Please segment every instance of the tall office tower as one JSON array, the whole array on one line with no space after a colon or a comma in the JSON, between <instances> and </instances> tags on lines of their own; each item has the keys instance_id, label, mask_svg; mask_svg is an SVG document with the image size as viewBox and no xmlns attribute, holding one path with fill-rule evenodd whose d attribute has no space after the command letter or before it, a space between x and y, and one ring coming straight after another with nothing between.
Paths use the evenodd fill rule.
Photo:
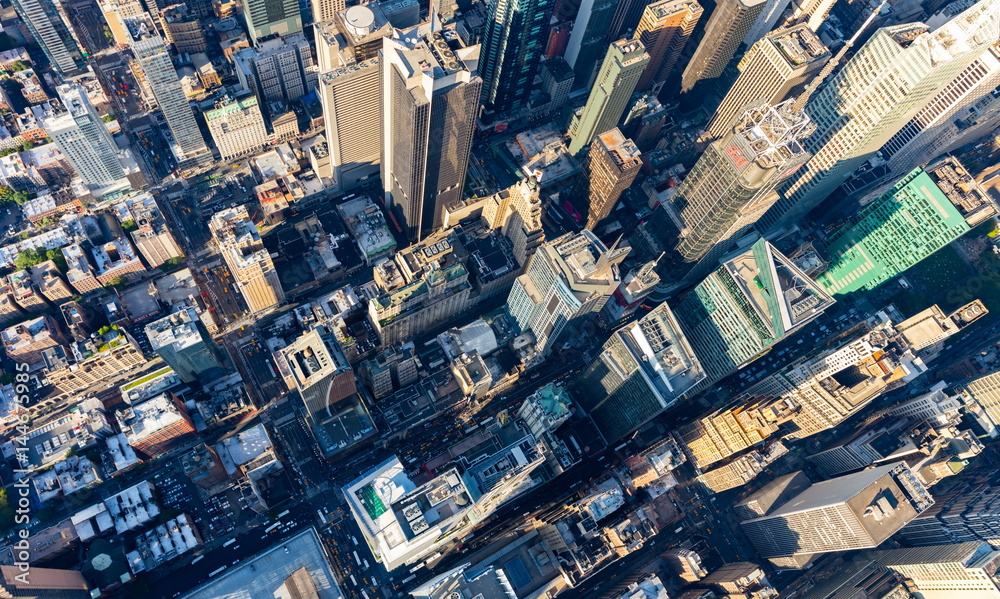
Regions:
<instances>
[{"instance_id":1,"label":"tall office tower","mask_svg":"<svg viewBox=\"0 0 1000 599\"><path fill-rule=\"evenodd\" d=\"M322 325L317 325L280 350L307 412L307 421L325 456L330 457L371 436L376 432L373 422L358 393L354 373L333 333Z\"/></svg>"},{"instance_id":2,"label":"tall office tower","mask_svg":"<svg viewBox=\"0 0 1000 599\"><path fill-rule=\"evenodd\" d=\"M759 444L776 432L778 426L766 418L758 407L739 405L719 410L710 415L691 422L679 428L674 435L683 443L684 450L693 466L701 470L706 470L711 466L727 458Z\"/></svg>"},{"instance_id":3,"label":"tall office tower","mask_svg":"<svg viewBox=\"0 0 1000 599\"><path fill-rule=\"evenodd\" d=\"M1000 371L979 377L967 382L963 386L966 395L982 408L989 420L995 425L1000 426Z\"/></svg>"},{"instance_id":4,"label":"tall office tower","mask_svg":"<svg viewBox=\"0 0 1000 599\"><path fill-rule=\"evenodd\" d=\"M169 6L163 9L160 16L162 20L162 26L167 43L172 44L177 54L206 52L207 46L204 29L198 16L189 10L188 5L182 3Z\"/></svg>"},{"instance_id":5,"label":"tall office tower","mask_svg":"<svg viewBox=\"0 0 1000 599\"><path fill-rule=\"evenodd\" d=\"M92 596L87 583L80 571L46 568L33 566L28 576L15 565L2 565L0 569L0 597L15 599L87 599Z\"/></svg>"},{"instance_id":6,"label":"tall office tower","mask_svg":"<svg viewBox=\"0 0 1000 599\"><path fill-rule=\"evenodd\" d=\"M631 38L641 20L644 11L650 0L621 0L617 4L611 23L607 33L607 39L612 39Z\"/></svg>"},{"instance_id":7,"label":"tall office tower","mask_svg":"<svg viewBox=\"0 0 1000 599\"><path fill-rule=\"evenodd\" d=\"M814 554L876 547L933 504L933 500L920 479L904 464L893 464L813 484L768 515L743 521L742 528L761 556L767 558L805 558Z\"/></svg>"},{"instance_id":8,"label":"tall office tower","mask_svg":"<svg viewBox=\"0 0 1000 599\"><path fill-rule=\"evenodd\" d=\"M583 88L590 84L596 65L601 58L607 46L607 34L618 3L614 0L582 0L563 57L574 70L576 87Z\"/></svg>"},{"instance_id":9,"label":"tall office tower","mask_svg":"<svg viewBox=\"0 0 1000 599\"><path fill-rule=\"evenodd\" d=\"M633 38L641 41L649 54L650 60L637 85L637 89L641 91L650 90L653 94L657 93L673 70L703 12L701 5L695 0L661 0L645 7Z\"/></svg>"},{"instance_id":10,"label":"tall office tower","mask_svg":"<svg viewBox=\"0 0 1000 599\"><path fill-rule=\"evenodd\" d=\"M575 128L569 150L573 154L579 154L583 148L588 146L598 134L616 127L627 107L629 100L644 69L650 60L641 41L623 39L612 43L609 48L579 120Z\"/></svg>"},{"instance_id":11,"label":"tall office tower","mask_svg":"<svg viewBox=\"0 0 1000 599\"><path fill-rule=\"evenodd\" d=\"M814 31L818 31L819 27L824 23L830 12L837 0L797 0L794 5L793 18L798 19L807 18L806 22L810 29Z\"/></svg>"},{"instance_id":12,"label":"tall office tower","mask_svg":"<svg viewBox=\"0 0 1000 599\"><path fill-rule=\"evenodd\" d=\"M767 230L781 224L797 222L824 199L903 127L920 108L924 106L961 73L1000 37L1000 3L982 0L932 31L924 24L914 23L879 29L840 70L807 104L806 110L818 129L805 143L813 157L782 192L782 197L761 220L760 229ZM887 81L900 81L897 87L888 87Z\"/></svg>"},{"instance_id":13,"label":"tall office tower","mask_svg":"<svg viewBox=\"0 0 1000 599\"><path fill-rule=\"evenodd\" d=\"M871 554L877 565L901 576L907 581L909 589L924 599L1000 599L1000 590L996 582L1000 568L1000 552L984 541L969 541L960 543L878 551Z\"/></svg>"},{"instance_id":14,"label":"tall office tower","mask_svg":"<svg viewBox=\"0 0 1000 599\"><path fill-rule=\"evenodd\" d=\"M381 175L387 206L391 206L401 218L408 239L415 242L442 225L443 209L461 201L483 82L477 72L480 46L464 47L459 37L448 32L426 33L412 29L396 39L385 38L381 61L383 155L381 162Z\"/></svg>"},{"instance_id":15,"label":"tall office tower","mask_svg":"<svg viewBox=\"0 0 1000 599\"><path fill-rule=\"evenodd\" d=\"M200 375L212 369L224 369L216 352L216 346L193 308L186 308L147 325L145 331L153 351L163 359L178 375L185 382L189 383L197 381Z\"/></svg>"},{"instance_id":16,"label":"tall office tower","mask_svg":"<svg viewBox=\"0 0 1000 599\"><path fill-rule=\"evenodd\" d=\"M543 244L532 257L525 273L517 278L511 290L507 305L508 311L522 333L530 332L534 335L536 347L542 352L548 352L565 335L572 334L584 319L599 312L621 283L618 265L628 254L629 247L608 249L591 231L585 229L578 233L569 233Z\"/></svg>"},{"instance_id":17,"label":"tall office tower","mask_svg":"<svg viewBox=\"0 0 1000 599\"><path fill-rule=\"evenodd\" d=\"M988 48L921 110L880 149L882 156L888 160L890 169L898 173L907 172L961 146L979 139L1000 125L1000 101L995 93L1000 83L1000 43Z\"/></svg>"},{"instance_id":18,"label":"tall office tower","mask_svg":"<svg viewBox=\"0 0 1000 599\"><path fill-rule=\"evenodd\" d=\"M211 160L212 155L207 147L183 90L175 68L161 38L157 35L151 35L133 42L132 49L144 78L165 118L173 140L171 149L178 163L183 167L200 164Z\"/></svg>"},{"instance_id":19,"label":"tall office tower","mask_svg":"<svg viewBox=\"0 0 1000 599\"><path fill-rule=\"evenodd\" d=\"M243 88L252 91L263 103L278 102L292 102L307 94L315 88L317 75L312 56L310 44L303 34L296 34L286 37L268 40L261 43L254 49L244 49L237 52L234 59L236 73Z\"/></svg>"},{"instance_id":20,"label":"tall office tower","mask_svg":"<svg viewBox=\"0 0 1000 599\"><path fill-rule=\"evenodd\" d=\"M776 106L754 103L744 109L735 122L731 122L724 135L709 146L667 203L661 204L679 231L675 242L668 242L664 249L669 250L662 267L671 274L671 282L698 280L705 276L746 232L777 198L774 188L809 159L809 154L804 150L800 141L809 134L811 123L803 113L795 111L790 101Z\"/></svg>"},{"instance_id":21,"label":"tall office tower","mask_svg":"<svg viewBox=\"0 0 1000 599\"><path fill-rule=\"evenodd\" d=\"M760 13L744 38L742 44L747 48L751 47L774 29L778 22L789 8L792 0L767 0L762 8Z\"/></svg>"},{"instance_id":22,"label":"tall office tower","mask_svg":"<svg viewBox=\"0 0 1000 599\"><path fill-rule=\"evenodd\" d=\"M830 52L815 33L802 23L770 33L751 47L740 61L738 67L741 73L713 116L707 129L713 140L722 137L730 127L732 122L745 107L755 100L759 100L776 105L795 93L797 88L812 78L830 58Z\"/></svg>"},{"instance_id":23,"label":"tall office tower","mask_svg":"<svg viewBox=\"0 0 1000 599\"><path fill-rule=\"evenodd\" d=\"M379 173L382 148L379 130L382 116L378 51L381 47L383 38L391 35L394 30L377 2L364 6L353 6L336 14L334 22L317 27L316 35L320 58L319 98L323 108L327 143L335 188L344 191L352 189Z\"/></svg>"},{"instance_id":24,"label":"tall office tower","mask_svg":"<svg viewBox=\"0 0 1000 599\"><path fill-rule=\"evenodd\" d=\"M58 86L56 90L67 112L43 120L43 125L59 149L91 190L105 190L112 187L120 188L128 185L125 172L117 157L118 151L117 145L89 100L83 87L75 84Z\"/></svg>"},{"instance_id":25,"label":"tall office tower","mask_svg":"<svg viewBox=\"0 0 1000 599\"><path fill-rule=\"evenodd\" d=\"M950 243L979 224L997 215L997 205L956 159L950 157L925 169L917 168L901 179L874 201L865 206L830 236L827 251L830 257L828 269L816 279L830 294L845 294L862 289L870 290L893 278Z\"/></svg>"},{"instance_id":26,"label":"tall office tower","mask_svg":"<svg viewBox=\"0 0 1000 599\"><path fill-rule=\"evenodd\" d=\"M687 337L696 349L707 376L693 391L702 390L756 359L776 343L797 331L833 304L834 300L767 241L761 239L745 252L727 261L692 290L681 302L675 312Z\"/></svg>"},{"instance_id":27,"label":"tall office tower","mask_svg":"<svg viewBox=\"0 0 1000 599\"><path fill-rule=\"evenodd\" d=\"M681 88L682 92L690 91L698 81L717 78L721 75L764 7L765 0L719 0L706 26L703 38L683 73Z\"/></svg>"},{"instance_id":28,"label":"tall office tower","mask_svg":"<svg viewBox=\"0 0 1000 599\"><path fill-rule=\"evenodd\" d=\"M662 304L643 317L617 330L604 345L601 353L580 375L575 384L575 398L591 417L607 443L613 444L672 406L689 390L705 376L698 358L685 337L675 317L666 304Z\"/></svg>"},{"instance_id":29,"label":"tall office tower","mask_svg":"<svg viewBox=\"0 0 1000 599\"><path fill-rule=\"evenodd\" d=\"M581 174L573 193L582 202L585 197L587 219L585 227L592 230L611 214L624 190L628 188L637 175L642 164L640 157L641 153L632 141L624 137L617 127L598 135L590 145L590 150L584 160Z\"/></svg>"},{"instance_id":30,"label":"tall office tower","mask_svg":"<svg viewBox=\"0 0 1000 599\"><path fill-rule=\"evenodd\" d=\"M479 70L483 79L482 102L488 110L504 113L526 106L530 95L533 81L539 69L539 63L547 41L549 18L551 14L554 0L492 0L482 44L482 64Z\"/></svg>"},{"instance_id":31,"label":"tall office tower","mask_svg":"<svg viewBox=\"0 0 1000 599\"><path fill-rule=\"evenodd\" d=\"M244 205L216 213L210 222L210 229L218 244L221 253L233 277L236 286L243 296L251 312L258 312L275 306L283 302L285 298L278 275L274 267L268 250L264 248L259 234Z\"/></svg>"},{"instance_id":32,"label":"tall office tower","mask_svg":"<svg viewBox=\"0 0 1000 599\"><path fill-rule=\"evenodd\" d=\"M17 13L23 21L53 67L60 75L67 77L79 74L88 68L71 27L63 16L63 12L56 0L15 0L13 3Z\"/></svg>"},{"instance_id":33,"label":"tall office tower","mask_svg":"<svg viewBox=\"0 0 1000 599\"><path fill-rule=\"evenodd\" d=\"M251 42L254 46L258 46L262 40L271 39L276 36L285 36L303 32L303 27L299 4L298 0L242 0L243 12Z\"/></svg>"},{"instance_id":34,"label":"tall office tower","mask_svg":"<svg viewBox=\"0 0 1000 599\"><path fill-rule=\"evenodd\" d=\"M240 100L230 98L216 103L215 108L204 113L207 125L223 160L229 160L233 158L253 153L268 144L268 137L262 114L256 97L250 96Z\"/></svg>"},{"instance_id":35,"label":"tall office tower","mask_svg":"<svg viewBox=\"0 0 1000 599\"><path fill-rule=\"evenodd\" d=\"M311 0L312 16L312 22L318 24L334 20L336 13L344 10L347 8L345 0Z\"/></svg>"}]
</instances>

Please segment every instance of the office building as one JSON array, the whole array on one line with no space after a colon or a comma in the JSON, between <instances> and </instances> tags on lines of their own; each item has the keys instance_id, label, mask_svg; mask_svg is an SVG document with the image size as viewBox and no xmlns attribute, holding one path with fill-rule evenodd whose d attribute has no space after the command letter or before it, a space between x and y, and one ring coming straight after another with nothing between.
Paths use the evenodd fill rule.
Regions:
<instances>
[{"instance_id":1,"label":"office building","mask_svg":"<svg viewBox=\"0 0 1000 599\"><path fill-rule=\"evenodd\" d=\"M892 171L898 173L906 172L986 135L1000 125L1000 99L995 91L1000 83L1000 47L993 45L988 47L957 77L948 84L879 150ZM955 5L950 5L945 8L945 13Z\"/></svg>"},{"instance_id":2,"label":"office building","mask_svg":"<svg viewBox=\"0 0 1000 599\"><path fill-rule=\"evenodd\" d=\"M813 483L801 470L776 478L757 490L744 497L732 507L735 513L741 520L747 520L768 515L794 497L809 487Z\"/></svg>"},{"instance_id":3,"label":"office building","mask_svg":"<svg viewBox=\"0 0 1000 599\"><path fill-rule=\"evenodd\" d=\"M533 436L526 434L505 445L497 444L500 448L473 465L467 465L463 458L459 465L445 470L426 483L418 486L411 480L399 459L394 457L373 468L344 487L343 491L352 514L374 555L389 570L419 561L459 540L478 523L488 518L501 504L534 485L530 474L545 460Z\"/></svg>"},{"instance_id":4,"label":"office building","mask_svg":"<svg viewBox=\"0 0 1000 599\"><path fill-rule=\"evenodd\" d=\"M376 433L376 428L357 390L354 373L333 333L324 325L316 325L281 351L307 412L307 421L325 456L331 457L369 438Z\"/></svg>"},{"instance_id":5,"label":"office building","mask_svg":"<svg viewBox=\"0 0 1000 599\"><path fill-rule=\"evenodd\" d=\"M979 405L985 412L990 421L1000 427L1000 370L968 381L962 385L965 395L972 401Z\"/></svg>"},{"instance_id":6,"label":"office building","mask_svg":"<svg viewBox=\"0 0 1000 599\"><path fill-rule=\"evenodd\" d=\"M685 92L690 91L698 81L718 78L723 72L763 9L766 0L720 0L716 5L706 25L702 40L683 72L681 90Z\"/></svg>"},{"instance_id":7,"label":"office building","mask_svg":"<svg viewBox=\"0 0 1000 599\"><path fill-rule=\"evenodd\" d=\"M65 78L80 74L88 68L80 49L78 41L61 4L53 0L18 0L13 3L17 13L55 70Z\"/></svg>"},{"instance_id":8,"label":"office building","mask_svg":"<svg viewBox=\"0 0 1000 599\"><path fill-rule=\"evenodd\" d=\"M147 193L141 193L129 197L122 203L115 206L116 215L122 220L132 220L138 227L131 232L133 243L148 265L152 268L158 267L170 259L182 257L184 253L171 232L153 196Z\"/></svg>"},{"instance_id":9,"label":"office building","mask_svg":"<svg viewBox=\"0 0 1000 599\"><path fill-rule=\"evenodd\" d=\"M574 71L576 87L581 88L589 86L596 66L601 59L607 47L607 34L618 3L614 0L581 0L563 57Z\"/></svg>"},{"instance_id":10,"label":"office building","mask_svg":"<svg viewBox=\"0 0 1000 599\"><path fill-rule=\"evenodd\" d=\"M743 521L742 528L761 556L767 558L803 558L815 554L877 547L906 524L930 507L934 502L924 485L903 463L883 466L813 484L768 515Z\"/></svg>"},{"instance_id":11,"label":"office building","mask_svg":"<svg viewBox=\"0 0 1000 599\"><path fill-rule=\"evenodd\" d=\"M268 144L268 135L257 97L251 96L240 100L230 98L217 102L214 109L205 112L204 116L210 132L223 160L227 160L253 154Z\"/></svg>"},{"instance_id":12,"label":"office building","mask_svg":"<svg viewBox=\"0 0 1000 599\"><path fill-rule=\"evenodd\" d=\"M394 211L409 241L418 241L442 226L444 209L463 201L465 179L483 82L476 70L479 59L480 46L465 47L455 32L423 32L418 29L402 33L398 39L385 39L382 56L381 72L384 103L382 121L383 149L381 175L386 205Z\"/></svg>"},{"instance_id":13,"label":"office building","mask_svg":"<svg viewBox=\"0 0 1000 599\"><path fill-rule=\"evenodd\" d=\"M31 267L31 278L35 288L43 297L54 305L58 305L69 301L75 293L64 280L58 267L52 259Z\"/></svg>"},{"instance_id":14,"label":"office building","mask_svg":"<svg viewBox=\"0 0 1000 599\"><path fill-rule=\"evenodd\" d=\"M31 567L30 575L26 575L21 569L14 565L2 565L0 569L0 597L14 599L89 599L92 595L88 585L81 572L74 570L43 568L36 566Z\"/></svg>"},{"instance_id":15,"label":"office building","mask_svg":"<svg viewBox=\"0 0 1000 599\"><path fill-rule=\"evenodd\" d=\"M870 554L877 566L895 573L904 578L914 593L925 599L1000 599L1000 589L997 585L997 575L1000 568L1000 552L984 541L971 541L962 543L877 551Z\"/></svg>"},{"instance_id":16,"label":"office building","mask_svg":"<svg viewBox=\"0 0 1000 599\"><path fill-rule=\"evenodd\" d=\"M521 333L531 333L538 351L548 353L565 336L572 334L583 320L598 313L612 296L620 283L619 263L628 255L629 247L608 249L590 230L585 229L578 233L569 233L541 245L529 262L525 273L516 279L507 302L507 309Z\"/></svg>"},{"instance_id":17,"label":"office building","mask_svg":"<svg viewBox=\"0 0 1000 599\"><path fill-rule=\"evenodd\" d=\"M265 105L274 102L292 102L306 95L316 87L317 75L312 56L311 46L302 33L262 41L254 49L242 49L234 55L235 71L242 87L250 91Z\"/></svg>"},{"instance_id":18,"label":"office building","mask_svg":"<svg viewBox=\"0 0 1000 599\"><path fill-rule=\"evenodd\" d=\"M707 375L696 387L695 391L706 388L757 358L776 343L797 331L833 304L834 300L767 241L760 240L741 254L727 261L700 283L681 301L675 312L688 339L698 354Z\"/></svg>"},{"instance_id":19,"label":"office building","mask_svg":"<svg viewBox=\"0 0 1000 599\"><path fill-rule=\"evenodd\" d=\"M354 6L336 15L336 21L317 29L318 46L328 46L328 51L320 50L320 74L318 86L320 100L323 108L326 137L335 189L350 190L378 174L382 150L382 141L379 128L382 117L382 99L380 95L380 61L377 54L382 38L390 35L394 30L377 2L364 6ZM346 40L346 47L340 47L340 40Z\"/></svg>"},{"instance_id":20,"label":"office building","mask_svg":"<svg viewBox=\"0 0 1000 599\"><path fill-rule=\"evenodd\" d=\"M641 41L650 57L649 63L643 72L636 89L656 94L666 81L679 60L694 29L702 15L703 9L696 0L662 0L646 5L633 37Z\"/></svg>"},{"instance_id":21,"label":"office building","mask_svg":"<svg viewBox=\"0 0 1000 599\"><path fill-rule=\"evenodd\" d=\"M129 183L118 156L119 150L101 118L91 104L83 87L76 84L66 84L56 88L66 112L44 119L44 127L53 141L91 191L99 196L108 191L128 187Z\"/></svg>"},{"instance_id":22,"label":"office building","mask_svg":"<svg viewBox=\"0 0 1000 599\"><path fill-rule=\"evenodd\" d=\"M387 348L372 359L362 363L358 373L367 385L373 396L377 399L383 398L404 387L408 386L417 381L420 364L420 360L416 353L414 343L410 341L400 346L393 346Z\"/></svg>"},{"instance_id":23,"label":"office building","mask_svg":"<svg viewBox=\"0 0 1000 599\"><path fill-rule=\"evenodd\" d=\"M929 102L946 86L955 79L998 38L1000 3L982 0L931 31L923 22L880 28L806 105L806 111L818 129L804 144L813 156L782 191L782 197L761 220L760 229L768 230L784 223L798 222L850 176L908 122L915 111ZM885 89L884 82L893 79L907 81L907 85L891 90Z\"/></svg>"},{"instance_id":24,"label":"office building","mask_svg":"<svg viewBox=\"0 0 1000 599\"><path fill-rule=\"evenodd\" d=\"M534 79L539 69L540 60L544 53L548 35L548 23L555 0L500 0L490 3L487 22L482 43L482 63L478 69L483 79L482 102L488 110L498 113L507 113L527 105Z\"/></svg>"},{"instance_id":25,"label":"office building","mask_svg":"<svg viewBox=\"0 0 1000 599\"><path fill-rule=\"evenodd\" d=\"M776 106L794 94L821 69L831 57L830 52L817 35L804 24L797 24L768 34L750 47L741 59L738 66L740 74L714 114L707 129L708 134L714 139L722 137L730 130L732 123L745 108L757 99Z\"/></svg>"},{"instance_id":26,"label":"office building","mask_svg":"<svg viewBox=\"0 0 1000 599\"><path fill-rule=\"evenodd\" d=\"M956 159L949 157L925 169L919 167L902 178L875 200L861 208L851 219L831 234L827 246L830 266L816 280L831 294L845 294L860 290L871 290L895 277L967 232L973 227L997 215L997 205Z\"/></svg>"},{"instance_id":27,"label":"office building","mask_svg":"<svg viewBox=\"0 0 1000 599\"><path fill-rule=\"evenodd\" d=\"M699 360L667 305L662 304L643 317L615 331L605 344L599 356L580 374L575 387L575 398L591 417L608 444L613 444L673 405L689 390L705 376Z\"/></svg>"},{"instance_id":28,"label":"office building","mask_svg":"<svg viewBox=\"0 0 1000 599\"><path fill-rule=\"evenodd\" d=\"M795 110L790 101L776 106L754 103L744 109L737 119L728 127L724 136L712 143L684 179L674 196L661 205L679 231L676 242L669 241L663 249L669 251L662 266L673 281L700 279L719 264L719 259L733 250L732 244L741 238L778 197L772 190L810 158L800 141L811 132L811 124L807 116ZM651 235L657 235L655 228L650 230ZM660 236L670 233L661 229Z\"/></svg>"},{"instance_id":29,"label":"office building","mask_svg":"<svg viewBox=\"0 0 1000 599\"><path fill-rule=\"evenodd\" d=\"M345 0L311 0L312 16L312 22L317 24L332 21L337 13L346 9L346 4Z\"/></svg>"},{"instance_id":30,"label":"office building","mask_svg":"<svg viewBox=\"0 0 1000 599\"><path fill-rule=\"evenodd\" d=\"M679 428L675 433L690 461L696 468L703 470L731 456L761 443L767 439L777 430L777 426L768 420L758 408L740 406L719 410L712 414L694 421Z\"/></svg>"},{"instance_id":31,"label":"office building","mask_svg":"<svg viewBox=\"0 0 1000 599\"><path fill-rule=\"evenodd\" d=\"M609 216L616 206L621 195L634 181L642 165L640 157L641 153L632 141L624 137L617 127L602 133L598 134L590 145L590 150L584 160L581 173L573 196L586 203L583 207L587 217L585 227L593 230L600 223Z\"/></svg>"},{"instance_id":32,"label":"office building","mask_svg":"<svg viewBox=\"0 0 1000 599\"><path fill-rule=\"evenodd\" d=\"M131 336L117 328L113 328L103 335L98 335L85 341L71 345L75 359L75 363L64 362L64 367L48 371L47 376L49 382L63 393L81 393L93 385L116 379L130 371L146 364L147 360Z\"/></svg>"},{"instance_id":33,"label":"office building","mask_svg":"<svg viewBox=\"0 0 1000 599\"><path fill-rule=\"evenodd\" d=\"M206 145L184 92L170 56L165 47L162 38L156 35L151 35L135 41L131 46L144 80L166 120L172 139L171 149L178 163L185 169L211 160L211 153Z\"/></svg>"},{"instance_id":34,"label":"office building","mask_svg":"<svg viewBox=\"0 0 1000 599\"><path fill-rule=\"evenodd\" d=\"M649 57L641 41L624 39L611 43L590 93L586 104L572 133L572 140L569 146L570 153L577 155L592 142L597 135L616 127L627 107L630 98L642 73L649 61Z\"/></svg>"},{"instance_id":35,"label":"office building","mask_svg":"<svg viewBox=\"0 0 1000 599\"><path fill-rule=\"evenodd\" d=\"M160 12L160 18L166 42L173 45L175 51L179 54L188 54L206 52L207 46L205 31L198 16L189 10L188 5L183 3L173 5L163 8Z\"/></svg>"},{"instance_id":36,"label":"office building","mask_svg":"<svg viewBox=\"0 0 1000 599\"><path fill-rule=\"evenodd\" d=\"M177 373L184 382L190 383L198 380L200 375L212 369L223 369L213 341L204 328L193 308L186 308L147 325L145 331L152 349Z\"/></svg>"},{"instance_id":37,"label":"office building","mask_svg":"<svg viewBox=\"0 0 1000 599\"><path fill-rule=\"evenodd\" d=\"M303 32L303 26L299 3L295 0L243 0L243 13L251 41L256 48L262 41Z\"/></svg>"},{"instance_id":38,"label":"office building","mask_svg":"<svg viewBox=\"0 0 1000 599\"><path fill-rule=\"evenodd\" d=\"M251 312L259 312L276 306L284 302L285 298L278 275L275 269L268 250L263 246L259 232L250 218L245 205L216 213L210 222L210 228L238 289L245 300Z\"/></svg>"},{"instance_id":39,"label":"office building","mask_svg":"<svg viewBox=\"0 0 1000 599\"><path fill-rule=\"evenodd\" d=\"M150 457L156 457L165 453L188 436L195 433L194 423L183 402L175 396L168 392L129 407L117 413L118 426L133 449Z\"/></svg>"}]
</instances>

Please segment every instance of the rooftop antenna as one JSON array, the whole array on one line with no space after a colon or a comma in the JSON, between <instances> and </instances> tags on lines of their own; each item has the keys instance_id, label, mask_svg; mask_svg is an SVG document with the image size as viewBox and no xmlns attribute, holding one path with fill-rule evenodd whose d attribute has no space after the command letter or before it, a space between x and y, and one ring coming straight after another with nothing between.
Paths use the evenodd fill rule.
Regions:
<instances>
[{"instance_id":1,"label":"rooftop antenna","mask_svg":"<svg viewBox=\"0 0 1000 599\"><path fill-rule=\"evenodd\" d=\"M888 0L883 0L880 4L858 29L852 37L846 41L835 57L829 61L815 78L809 83L804 91L794 102L791 107L791 113L797 113L802 112L811 96L839 64L848 51L851 49L861 35L881 12L884 7L888 4Z\"/></svg>"}]
</instances>

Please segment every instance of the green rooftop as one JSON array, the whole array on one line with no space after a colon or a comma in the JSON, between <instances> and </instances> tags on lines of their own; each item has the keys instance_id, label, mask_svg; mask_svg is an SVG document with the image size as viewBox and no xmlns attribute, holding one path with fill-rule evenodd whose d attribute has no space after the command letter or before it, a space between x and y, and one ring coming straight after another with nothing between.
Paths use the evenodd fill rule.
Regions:
<instances>
[{"instance_id":1,"label":"green rooftop","mask_svg":"<svg viewBox=\"0 0 1000 599\"><path fill-rule=\"evenodd\" d=\"M226 117L232 114L258 105L258 100L254 95L243 100L235 101L229 103L221 107L205 112L205 117L208 122L216 119Z\"/></svg>"},{"instance_id":2,"label":"green rooftop","mask_svg":"<svg viewBox=\"0 0 1000 599\"><path fill-rule=\"evenodd\" d=\"M355 493L369 516L373 521L389 510L382 501L373 487L369 484L356 491Z\"/></svg>"}]
</instances>

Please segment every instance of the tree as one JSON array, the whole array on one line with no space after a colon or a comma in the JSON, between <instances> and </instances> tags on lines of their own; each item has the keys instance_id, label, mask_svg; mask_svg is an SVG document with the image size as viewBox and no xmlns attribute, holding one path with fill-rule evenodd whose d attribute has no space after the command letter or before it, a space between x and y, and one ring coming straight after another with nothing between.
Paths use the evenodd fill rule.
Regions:
<instances>
[{"instance_id":1,"label":"tree","mask_svg":"<svg viewBox=\"0 0 1000 599\"><path fill-rule=\"evenodd\" d=\"M26 70L30 68L30 66L21 60L17 60L10 64L12 72L18 72Z\"/></svg>"},{"instance_id":2,"label":"tree","mask_svg":"<svg viewBox=\"0 0 1000 599\"><path fill-rule=\"evenodd\" d=\"M26 269L41 263L47 260L46 254L43 250L35 249L27 249L20 252L15 260L15 267L19 270Z\"/></svg>"},{"instance_id":3,"label":"tree","mask_svg":"<svg viewBox=\"0 0 1000 599\"><path fill-rule=\"evenodd\" d=\"M110 288L119 288L124 285L124 280L121 276L116 276L108 281L103 287Z\"/></svg>"},{"instance_id":4,"label":"tree","mask_svg":"<svg viewBox=\"0 0 1000 599\"><path fill-rule=\"evenodd\" d=\"M136 223L134 219L126 219L120 222L122 229L126 232L130 232L138 229L138 225Z\"/></svg>"},{"instance_id":5,"label":"tree","mask_svg":"<svg viewBox=\"0 0 1000 599\"><path fill-rule=\"evenodd\" d=\"M103 116L102 117L102 122L107 123L112 121L116 119L115 115L111 113L109 113Z\"/></svg>"},{"instance_id":6,"label":"tree","mask_svg":"<svg viewBox=\"0 0 1000 599\"><path fill-rule=\"evenodd\" d=\"M171 271L175 269L182 264L181 258L177 257L173 257L168 259L162 264L159 267L162 271L167 272Z\"/></svg>"},{"instance_id":7,"label":"tree","mask_svg":"<svg viewBox=\"0 0 1000 599\"><path fill-rule=\"evenodd\" d=\"M6 185L0 185L0 205L11 203L22 205L31 199L31 194L23 190L17 191ZM15 153L18 150L14 150Z\"/></svg>"},{"instance_id":8,"label":"tree","mask_svg":"<svg viewBox=\"0 0 1000 599\"><path fill-rule=\"evenodd\" d=\"M52 249L45 252L46 259L54 262L57 269L64 275L68 270L68 266L65 257L60 249Z\"/></svg>"},{"instance_id":9,"label":"tree","mask_svg":"<svg viewBox=\"0 0 1000 599\"><path fill-rule=\"evenodd\" d=\"M3 488L0 488L0 530L9 531L14 524L15 509L8 496L7 489Z\"/></svg>"}]
</instances>

